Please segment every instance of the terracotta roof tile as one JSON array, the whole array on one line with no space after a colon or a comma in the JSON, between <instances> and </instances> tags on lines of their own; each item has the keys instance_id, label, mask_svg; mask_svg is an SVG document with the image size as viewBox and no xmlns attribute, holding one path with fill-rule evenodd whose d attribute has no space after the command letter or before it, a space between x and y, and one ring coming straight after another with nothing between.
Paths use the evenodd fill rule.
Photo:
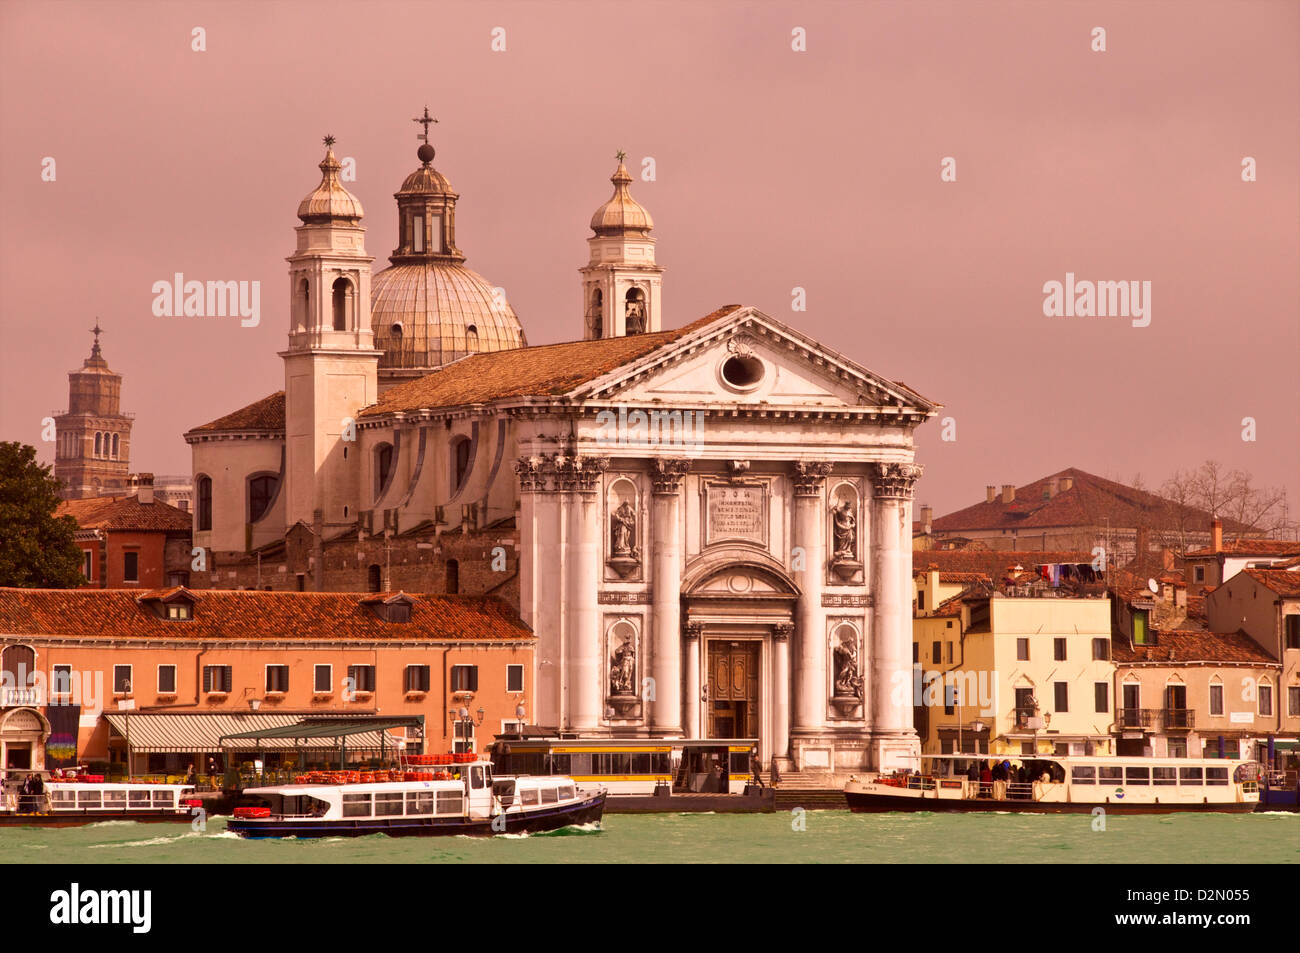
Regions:
<instances>
[{"instance_id":1,"label":"terracotta roof tile","mask_svg":"<svg viewBox=\"0 0 1300 953\"><path fill-rule=\"evenodd\" d=\"M155 613L148 602L177 590L56 590L0 588L0 628L6 635L135 638L192 638L196 640L260 639L271 640L327 639L332 640L418 639L464 641L533 639L533 633L506 603L490 597L414 595L410 623L388 623L362 602L367 596L356 593L312 593L229 590L204 590L192 592L197 601L191 620L168 620Z\"/></svg>"},{"instance_id":2,"label":"terracotta roof tile","mask_svg":"<svg viewBox=\"0 0 1300 953\"><path fill-rule=\"evenodd\" d=\"M285 391L279 391L262 399L224 416L192 429L189 433L230 431L263 431L283 433L285 422Z\"/></svg>"},{"instance_id":3,"label":"terracotta roof tile","mask_svg":"<svg viewBox=\"0 0 1300 953\"><path fill-rule=\"evenodd\" d=\"M393 412L474 404L515 397L543 397L563 394L584 383L596 379L741 308L741 305L729 305L675 330L628 336L519 348L476 354L462 359L418 379L396 386L381 396L378 402L361 412L360 417L378 416Z\"/></svg>"},{"instance_id":4,"label":"terracotta roof tile","mask_svg":"<svg viewBox=\"0 0 1300 953\"><path fill-rule=\"evenodd\" d=\"M140 503L137 496L120 496L61 501L56 512L57 516L71 515L82 529L182 532L189 532L192 526L191 514L160 501L149 504Z\"/></svg>"},{"instance_id":5,"label":"terracotta roof tile","mask_svg":"<svg viewBox=\"0 0 1300 953\"><path fill-rule=\"evenodd\" d=\"M1300 597L1300 571L1288 569L1270 569L1244 569L1244 573L1267 588L1285 597Z\"/></svg>"},{"instance_id":6,"label":"terracotta roof tile","mask_svg":"<svg viewBox=\"0 0 1300 953\"><path fill-rule=\"evenodd\" d=\"M1046 551L1012 551L962 549L958 550L913 550L913 574L920 574L932 568L937 569L942 573L951 572L978 573L1000 583L1010 567L1018 565L1027 570L1039 565L1054 563L1091 564L1095 558L1090 552Z\"/></svg>"},{"instance_id":7,"label":"terracotta roof tile","mask_svg":"<svg viewBox=\"0 0 1300 953\"><path fill-rule=\"evenodd\" d=\"M1233 539L1224 541L1221 552L1226 555L1251 556L1300 556L1300 542L1269 539ZM1201 557L1217 555L1212 548L1202 548L1188 553L1187 557Z\"/></svg>"},{"instance_id":8,"label":"terracotta roof tile","mask_svg":"<svg viewBox=\"0 0 1300 953\"><path fill-rule=\"evenodd\" d=\"M1232 633L1217 633L1181 629L1156 632L1156 644L1133 646L1127 638L1118 637L1112 638L1112 657L1118 663L1149 662L1154 663L1203 662L1276 663L1276 659L1243 631Z\"/></svg>"}]
</instances>

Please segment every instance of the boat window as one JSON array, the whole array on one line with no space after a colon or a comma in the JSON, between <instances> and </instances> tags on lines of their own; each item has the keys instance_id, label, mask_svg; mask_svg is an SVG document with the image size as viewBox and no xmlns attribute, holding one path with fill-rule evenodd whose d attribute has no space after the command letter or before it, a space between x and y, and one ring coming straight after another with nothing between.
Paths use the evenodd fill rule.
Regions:
<instances>
[{"instance_id":1,"label":"boat window","mask_svg":"<svg viewBox=\"0 0 1300 953\"><path fill-rule=\"evenodd\" d=\"M150 791L146 790L129 790L129 806L132 808L149 808L151 803Z\"/></svg>"},{"instance_id":2,"label":"boat window","mask_svg":"<svg viewBox=\"0 0 1300 953\"><path fill-rule=\"evenodd\" d=\"M343 800L342 809L343 817L371 817L371 793L346 793L341 796Z\"/></svg>"},{"instance_id":3,"label":"boat window","mask_svg":"<svg viewBox=\"0 0 1300 953\"><path fill-rule=\"evenodd\" d=\"M519 794L520 798L520 803L525 806L532 805L537 805L539 802L539 793L537 789L531 788L525 788L520 790Z\"/></svg>"},{"instance_id":4,"label":"boat window","mask_svg":"<svg viewBox=\"0 0 1300 953\"><path fill-rule=\"evenodd\" d=\"M1098 767L1100 783L1105 784L1118 784L1122 782L1122 768L1118 766L1102 766Z\"/></svg>"},{"instance_id":5,"label":"boat window","mask_svg":"<svg viewBox=\"0 0 1300 953\"><path fill-rule=\"evenodd\" d=\"M572 799L576 796L575 791L575 787L571 785L567 785L559 788L559 799Z\"/></svg>"},{"instance_id":6,"label":"boat window","mask_svg":"<svg viewBox=\"0 0 1300 953\"><path fill-rule=\"evenodd\" d=\"M374 797L375 816L400 816L403 812L403 794L399 791L394 792L377 792Z\"/></svg>"},{"instance_id":7,"label":"boat window","mask_svg":"<svg viewBox=\"0 0 1300 953\"><path fill-rule=\"evenodd\" d=\"M1150 768L1146 767L1129 766L1125 768L1125 781L1130 785L1144 786L1150 784Z\"/></svg>"},{"instance_id":8,"label":"boat window","mask_svg":"<svg viewBox=\"0 0 1300 953\"><path fill-rule=\"evenodd\" d=\"M124 790L109 790L104 792L104 807L109 808L125 808L127 805L127 792Z\"/></svg>"},{"instance_id":9,"label":"boat window","mask_svg":"<svg viewBox=\"0 0 1300 953\"><path fill-rule=\"evenodd\" d=\"M1096 781L1096 766L1091 766L1077 765L1072 767L1072 782L1075 784L1094 784Z\"/></svg>"},{"instance_id":10,"label":"boat window","mask_svg":"<svg viewBox=\"0 0 1300 953\"><path fill-rule=\"evenodd\" d=\"M482 766L472 766L470 773L471 781L471 787L477 789L485 787L484 771Z\"/></svg>"},{"instance_id":11,"label":"boat window","mask_svg":"<svg viewBox=\"0 0 1300 953\"><path fill-rule=\"evenodd\" d=\"M463 798L462 791L438 791L436 805L438 814L463 814Z\"/></svg>"},{"instance_id":12,"label":"boat window","mask_svg":"<svg viewBox=\"0 0 1300 953\"><path fill-rule=\"evenodd\" d=\"M51 799L53 807L58 808L71 808L75 806L75 796L76 792L72 790L63 789L51 791Z\"/></svg>"},{"instance_id":13,"label":"boat window","mask_svg":"<svg viewBox=\"0 0 1300 953\"><path fill-rule=\"evenodd\" d=\"M1176 784L1177 767L1153 767L1152 772L1153 784L1158 785L1172 785Z\"/></svg>"},{"instance_id":14,"label":"boat window","mask_svg":"<svg viewBox=\"0 0 1300 953\"><path fill-rule=\"evenodd\" d=\"M558 802L558 793L556 788L552 787L541 788L541 804L554 804Z\"/></svg>"},{"instance_id":15,"label":"boat window","mask_svg":"<svg viewBox=\"0 0 1300 953\"><path fill-rule=\"evenodd\" d=\"M429 815L434 813L434 791L416 791L406 793L406 814L411 815Z\"/></svg>"},{"instance_id":16,"label":"boat window","mask_svg":"<svg viewBox=\"0 0 1300 953\"><path fill-rule=\"evenodd\" d=\"M170 790L152 791L152 806L156 808L171 808L175 807L175 792Z\"/></svg>"},{"instance_id":17,"label":"boat window","mask_svg":"<svg viewBox=\"0 0 1300 953\"><path fill-rule=\"evenodd\" d=\"M1206 767L1206 784L1210 786L1226 786L1228 783L1228 767Z\"/></svg>"},{"instance_id":18,"label":"boat window","mask_svg":"<svg viewBox=\"0 0 1300 953\"><path fill-rule=\"evenodd\" d=\"M1183 767L1179 769L1180 775L1180 781L1182 784L1199 786L1203 784L1203 769L1199 767Z\"/></svg>"},{"instance_id":19,"label":"boat window","mask_svg":"<svg viewBox=\"0 0 1300 953\"><path fill-rule=\"evenodd\" d=\"M101 807L101 791L97 789L93 790L81 791L77 791L77 803L79 808L93 808L97 809Z\"/></svg>"}]
</instances>

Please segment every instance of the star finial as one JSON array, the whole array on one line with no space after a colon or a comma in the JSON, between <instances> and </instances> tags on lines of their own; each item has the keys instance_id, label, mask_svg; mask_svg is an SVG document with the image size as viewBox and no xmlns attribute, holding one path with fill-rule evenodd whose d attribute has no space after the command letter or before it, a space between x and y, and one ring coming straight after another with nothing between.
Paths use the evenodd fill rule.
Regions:
<instances>
[{"instance_id":1,"label":"star finial","mask_svg":"<svg viewBox=\"0 0 1300 953\"><path fill-rule=\"evenodd\" d=\"M438 123L437 119L430 116L428 109L426 104L423 112L423 116L414 118L412 121L423 125L423 133L417 134L417 138L428 144L429 140L428 135L429 125Z\"/></svg>"},{"instance_id":2,"label":"star finial","mask_svg":"<svg viewBox=\"0 0 1300 953\"><path fill-rule=\"evenodd\" d=\"M324 144L330 149L336 141L335 137L331 134L327 134L323 139Z\"/></svg>"},{"instance_id":3,"label":"star finial","mask_svg":"<svg viewBox=\"0 0 1300 953\"><path fill-rule=\"evenodd\" d=\"M616 152L616 156L617 160L621 163L625 160L626 156L626 152L620 149Z\"/></svg>"}]
</instances>

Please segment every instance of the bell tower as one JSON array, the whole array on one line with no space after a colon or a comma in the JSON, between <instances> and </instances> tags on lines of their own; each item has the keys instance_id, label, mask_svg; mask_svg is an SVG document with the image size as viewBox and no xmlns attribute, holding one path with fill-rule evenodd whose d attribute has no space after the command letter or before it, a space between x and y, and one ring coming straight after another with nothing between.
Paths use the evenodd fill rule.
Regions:
<instances>
[{"instance_id":1,"label":"bell tower","mask_svg":"<svg viewBox=\"0 0 1300 953\"><path fill-rule=\"evenodd\" d=\"M127 493L132 417L120 411L122 376L112 371L103 356L99 340L102 331L96 319L92 351L81 368L69 373L69 401L67 411L55 417L56 443L54 474L63 484L59 495L64 499L77 499Z\"/></svg>"},{"instance_id":2,"label":"bell tower","mask_svg":"<svg viewBox=\"0 0 1300 953\"><path fill-rule=\"evenodd\" d=\"M590 226L595 234L589 238L590 260L581 270L583 295L584 338L588 340L661 331L661 306L662 268L655 263L655 238L651 235L653 221L648 211L630 196L629 186L632 179L624 164L625 152L617 152L618 167L611 178L614 188L614 195L594 213Z\"/></svg>"},{"instance_id":3,"label":"bell tower","mask_svg":"<svg viewBox=\"0 0 1300 953\"><path fill-rule=\"evenodd\" d=\"M333 136L325 136L326 155L319 165L322 181L298 206L297 249L288 259L291 298L288 349L280 353L285 365L285 393L287 526L300 522L315 526L318 514L324 525L346 525L355 521L359 498L360 463L355 436L355 415L377 399L377 370L380 352L374 348L370 306L371 258L365 253L362 203L339 182L340 164L332 150Z\"/></svg>"}]
</instances>

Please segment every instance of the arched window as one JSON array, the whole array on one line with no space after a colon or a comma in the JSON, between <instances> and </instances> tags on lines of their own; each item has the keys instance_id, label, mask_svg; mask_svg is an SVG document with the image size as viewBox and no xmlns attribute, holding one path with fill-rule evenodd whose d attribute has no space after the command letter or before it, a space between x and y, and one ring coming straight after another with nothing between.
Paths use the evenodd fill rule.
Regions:
<instances>
[{"instance_id":1,"label":"arched window","mask_svg":"<svg viewBox=\"0 0 1300 953\"><path fill-rule=\"evenodd\" d=\"M466 334L466 349L470 352L477 352L479 349L479 336L476 326L471 324L467 327Z\"/></svg>"},{"instance_id":2,"label":"arched window","mask_svg":"<svg viewBox=\"0 0 1300 953\"><path fill-rule=\"evenodd\" d=\"M382 572L381 567L377 564L373 564L368 567L368 592L378 592L382 591Z\"/></svg>"},{"instance_id":3,"label":"arched window","mask_svg":"<svg viewBox=\"0 0 1300 953\"><path fill-rule=\"evenodd\" d=\"M120 444L119 443L120 435L116 433L112 435L112 449L111 454L113 459L119 459Z\"/></svg>"},{"instance_id":4,"label":"arched window","mask_svg":"<svg viewBox=\"0 0 1300 953\"><path fill-rule=\"evenodd\" d=\"M463 437L454 442L452 448L452 492L458 491L463 485L468 474L471 460L470 455L470 440Z\"/></svg>"},{"instance_id":5,"label":"arched window","mask_svg":"<svg viewBox=\"0 0 1300 953\"><path fill-rule=\"evenodd\" d=\"M96 431L94 439L94 456L98 457L101 455L102 439L102 434Z\"/></svg>"},{"instance_id":6,"label":"arched window","mask_svg":"<svg viewBox=\"0 0 1300 953\"><path fill-rule=\"evenodd\" d=\"M257 522L265 515L275 497L278 484L278 477L264 474L252 477L248 481L248 519L250 523Z\"/></svg>"},{"instance_id":7,"label":"arched window","mask_svg":"<svg viewBox=\"0 0 1300 953\"><path fill-rule=\"evenodd\" d=\"M634 288L627 291L625 298L625 326L627 335L642 334L646 329L646 319L645 294L639 289Z\"/></svg>"},{"instance_id":8,"label":"arched window","mask_svg":"<svg viewBox=\"0 0 1300 953\"><path fill-rule=\"evenodd\" d=\"M212 499L213 491L211 478L204 476L199 478L196 488L197 502L196 514L197 520L197 530L202 531L210 531L212 527Z\"/></svg>"},{"instance_id":9,"label":"arched window","mask_svg":"<svg viewBox=\"0 0 1300 953\"><path fill-rule=\"evenodd\" d=\"M451 594L459 594L459 567L458 560L454 559L449 559L446 563L445 586L446 593Z\"/></svg>"},{"instance_id":10,"label":"arched window","mask_svg":"<svg viewBox=\"0 0 1300 953\"><path fill-rule=\"evenodd\" d=\"M593 293L591 307L591 317L592 339L600 339L603 335L603 292L601 288L596 288Z\"/></svg>"},{"instance_id":11,"label":"arched window","mask_svg":"<svg viewBox=\"0 0 1300 953\"><path fill-rule=\"evenodd\" d=\"M378 446L375 451L375 498L377 503L382 496L392 474L393 458L393 444L383 443Z\"/></svg>"},{"instance_id":12,"label":"arched window","mask_svg":"<svg viewBox=\"0 0 1300 953\"><path fill-rule=\"evenodd\" d=\"M296 312L295 319L296 328L301 331L307 328L310 318L310 286L307 279L303 278L298 283L295 298L295 308Z\"/></svg>"},{"instance_id":13,"label":"arched window","mask_svg":"<svg viewBox=\"0 0 1300 953\"><path fill-rule=\"evenodd\" d=\"M5 680L8 685L21 690L27 688L30 684L35 671L35 652L31 647L23 645L10 645L3 650L3 670L8 676Z\"/></svg>"},{"instance_id":14,"label":"arched window","mask_svg":"<svg viewBox=\"0 0 1300 953\"><path fill-rule=\"evenodd\" d=\"M345 278L340 277L333 284L333 329L337 331L348 330L351 322L353 293L351 283Z\"/></svg>"}]
</instances>

